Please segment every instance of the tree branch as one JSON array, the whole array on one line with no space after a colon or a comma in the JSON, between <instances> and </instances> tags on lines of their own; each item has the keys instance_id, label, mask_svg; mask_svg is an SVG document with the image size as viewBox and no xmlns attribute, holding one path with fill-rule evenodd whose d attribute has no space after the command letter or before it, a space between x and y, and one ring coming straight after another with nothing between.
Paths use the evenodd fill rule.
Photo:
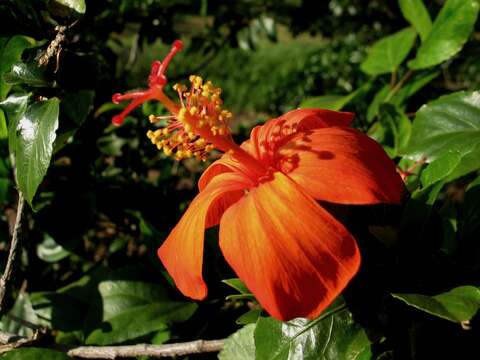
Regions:
<instances>
[{"instance_id":1,"label":"tree branch","mask_svg":"<svg viewBox=\"0 0 480 360\"><path fill-rule=\"evenodd\" d=\"M155 358L172 357L212 352L219 352L223 347L225 339L218 340L198 340L189 342L160 345L143 344L131 345L109 346L90 346L68 347L61 347L55 349L65 352L68 356L87 359L112 359L143 356L147 356ZM43 333L37 330L32 338L28 338L2 331L0 331L0 345L0 354L23 346L29 346L36 342Z\"/></svg>"},{"instance_id":2,"label":"tree branch","mask_svg":"<svg viewBox=\"0 0 480 360\"><path fill-rule=\"evenodd\" d=\"M145 344L118 346L84 346L73 348L67 351L67 356L90 359L112 359L129 357L148 356L156 358L181 356L191 354L195 354L211 352L218 352L223 348L224 340L198 340L189 342L160 345L153 345Z\"/></svg>"},{"instance_id":3,"label":"tree branch","mask_svg":"<svg viewBox=\"0 0 480 360\"><path fill-rule=\"evenodd\" d=\"M13 269L13 264L15 259L18 242L19 232L21 226L21 222L24 204L24 199L23 195L20 190L18 193L18 201L16 217L14 226L12 234L12 238L8 257L6 266L3 274L0 280L0 313L2 312L3 308L7 284L11 276Z\"/></svg>"}]
</instances>

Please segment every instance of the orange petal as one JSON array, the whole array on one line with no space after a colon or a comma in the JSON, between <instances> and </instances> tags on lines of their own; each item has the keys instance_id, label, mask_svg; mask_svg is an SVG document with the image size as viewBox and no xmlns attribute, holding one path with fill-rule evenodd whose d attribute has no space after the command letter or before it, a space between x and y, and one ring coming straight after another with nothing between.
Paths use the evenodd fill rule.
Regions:
<instances>
[{"instance_id":1,"label":"orange petal","mask_svg":"<svg viewBox=\"0 0 480 360\"><path fill-rule=\"evenodd\" d=\"M404 187L403 181L396 171L395 164L386 154L379 144L365 135L354 129L333 127L314 130L298 134L277 151L276 167L286 174L316 199L342 204L357 204L400 203Z\"/></svg>"},{"instance_id":2,"label":"orange petal","mask_svg":"<svg viewBox=\"0 0 480 360\"><path fill-rule=\"evenodd\" d=\"M203 280L202 274L204 231L206 225L218 222L226 207L230 205L232 199L238 200L243 193L243 189L251 185L247 179L240 175L232 173L219 175L194 199L179 222L162 245L158 250L158 256L182 293L187 296L199 300L205 298L207 294L207 288Z\"/></svg>"},{"instance_id":3,"label":"orange petal","mask_svg":"<svg viewBox=\"0 0 480 360\"><path fill-rule=\"evenodd\" d=\"M220 247L227 261L256 297L267 312L281 320L286 320L296 317L314 318L322 312L344 288L357 271L360 263L360 255L355 241L351 234L312 198L284 174L276 171L271 179L250 190L250 192L225 212L220 222Z\"/></svg>"},{"instance_id":4,"label":"orange petal","mask_svg":"<svg viewBox=\"0 0 480 360\"><path fill-rule=\"evenodd\" d=\"M277 118L268 120L264 125L257 126L251 131L250 139L242 143L241 147L255 158L262 161L267 169L271 165L276 149L287 141L291 136L297 132L333 126L349 126L354 117L354 113L342 112L320 109L297 109L289 112ZM199 181L199 189L201 190L210 182L212 178L221 173L234 171L238 171L244 173L248 173L248 169L229 154L224 154L221 159L217 160L208 167L202 175Z\"/></svg>"}]
</instances>

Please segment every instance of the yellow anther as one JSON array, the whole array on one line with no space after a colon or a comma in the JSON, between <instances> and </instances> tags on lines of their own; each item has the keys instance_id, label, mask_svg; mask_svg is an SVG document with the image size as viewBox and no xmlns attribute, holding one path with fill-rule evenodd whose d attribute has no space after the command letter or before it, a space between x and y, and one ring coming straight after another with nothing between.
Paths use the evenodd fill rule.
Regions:
<instances>
[{"instance_id":1,"label":"yellow anther","mask_svg":"<svg viewBox=\"0 0 480 360\"><path fill-rule=\"evenodd\" d=\"M192 129L190 125L191 124L185 123L184 126L184 130L188 133L190 133Z\"/></svg>"},{"instance_id":2,"label":"yellow anther","mask_svg":"<svg viewBox=\"0 0 480 360\"><path fill-rule=\"evenodd\" d=\"M186 91L187 91L187 87L185 85L181 84L178 84L178 83L174 85L173 88L176 91L178 91L182 93Z\"/></svg>"},{"instance_id":3,"label":"yellow anther","mask_svg":"<svg viewBox=\"0 0 480 360\"><path fill-rule=\"evenodd\" d=\"M205 146L206 143L205 139L201 138L199 138L199 139L195 141L196 146L201 147Z\"/></svg>"},{"instance_id":4,"label":"yellow anther","mask_svg":"<svg viewBox=\"0 0 480 360\"><path fill-rule=\"evenodd\" d=\"M154 123L158 121L158 119L155 115L151 114L150 114L148 118L148 119L150 123Z\"/></svg>"},{"instance_id":5,"label":"yellow anther","mask_svg":"<svg viewBox=\"0 0 480 360\"><path fill-rule=\"evenodd\" d=\"M152 130L148 130L146 134L148 139L150 139L154 138L154 132Z\"/></svg>"},{"instance_id":6,"label":"yellow anther","mask_svg":"<svg viewBox=\"0 0 480 360\"><path fill-rule=\"evenodd\" d=\"M194 115L198 113L198 108L194 106L190 108L189 111L191 115Z\"/></svg>"},{"instance_id":7,"label":"yellow anther","mask_svg":"<svg viewBox=\"0 0 480 360\"><path fill-rule=\"evenodd\" d=\"M192 140L196 138L196 137L195 133L191 132L187 132L189 133L187 134L189 139Z\"/></svg>"},{"instance_id":8,"label":"yellow anther","mask_svg":"<svg viewBox=\"0 0 480 360\"><path fill-rule=\"evenodd\" d=\"M168 135L170 131L169 130L168 128L163 128L162 131L163 136L164 135Z\"/></svg>"},{"instance_id":9,"label":"yellow anther","mask_svg":"<svg viewBox=\"0 0 480 360\"><path fill-rule=\"evenodd\" d=\"M214 146L211 144L207 145L205 148L205 152L207 152L207 153L213 150Z\"/></svg>"},{"instance_id":10,"label":"yellow anther","mask_svg":"<svg viewBox=\"0 0 480 360\"><path fill-rule=\"evenodd\" d=\"M165 146L163 147L163 151L166 156L170 156L172 154L172 150L169 147Z\"/></svg>"},{"instance_id":11,"label":"yellow anther","mask_svg":"<svg viewBox=\"0 0 480 360\"><path fill-rule=\"evenodd\" d=\"M194 153L190 150L186 150L184 154L186 158L191 158L193 154Z\"/></svg>"},{"instance_id":12,"label":"yellow anther","mask_svg":"<svg viewBox=\"0 0 480 360\"><path fill-rule=\"evenodd\" d=\"M183 122L185 121L185 117L187 110L187 109L182 107L178 112L178 113L177 117L179 121Z\"/></svg>"}]
</instances>

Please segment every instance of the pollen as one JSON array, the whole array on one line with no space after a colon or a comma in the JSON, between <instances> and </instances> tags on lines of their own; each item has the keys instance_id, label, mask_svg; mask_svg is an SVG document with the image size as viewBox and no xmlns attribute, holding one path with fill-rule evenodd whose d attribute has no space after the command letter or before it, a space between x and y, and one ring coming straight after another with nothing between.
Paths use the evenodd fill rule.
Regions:
<instances>
[{"instance_id":1,"label":"pollen","mask_svg":"<svg viewBox=\"0 0 480 360\"><path fill-rule=\"evenodd\" d=\"M190 87L177 83L172 87L178 94L180 106L177 112L171 115L165 116L150 115L148 119L153 124L159 123L162 119L166 125L154 131L148 131L147 136L158 149L163 151L166 156L171 156L177 160L189 158L194 158L200 161L206 161L208 154L214 149L216 140L220 138L231 138L228 122L232 116L231 112L222 108L223 103L220 97L222 90L214 86L211 81L204 82L200 76L192 75L189 77Z\"/></svg>"}]
</instances>

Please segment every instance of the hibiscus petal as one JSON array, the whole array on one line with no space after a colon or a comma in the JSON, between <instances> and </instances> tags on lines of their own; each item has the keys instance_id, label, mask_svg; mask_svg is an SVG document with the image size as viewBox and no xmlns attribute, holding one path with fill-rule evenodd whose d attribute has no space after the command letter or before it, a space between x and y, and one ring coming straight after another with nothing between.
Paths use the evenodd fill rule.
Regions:
<instances>
[{"instance_id":1,"label":"hibiscus petal","mask_svg":"<svg viewBox=\"0 0 480 360\"><path fill-rule=\"evenodd\" d=\"M344 288L357 271L360 263L360 255L355 241L351 234L312 198L284 174L276 171L271 179L250 190L248 194L224 212L220 225L220 247L227 261L266 310L277 319L286 320L296 317L314 318L324 310Z\"/></svg>"},{"instance_id":2,"label":"hibiscus petal","mask_svg":"<svg viewBox=\"0 0 480 360\"><path fill-rule=\"evenodd\" d=\"M354 117L354 113L344 112L340 112L322 109L297 109L289 112L277 118L268 120L264 125L256 126L251 132L250 139L242 143L241 147L255 158L263 162L267 169L271 164L276 149L297 132L333 126L349 126ZM200 191L217 175L225 172L238 171L246 174L249 172L248 167L238 161L229 154L224 154L221 158L210 165L201 176L198 184Z\"/></svg>"},{"instance_id":3,"label":"hibiscus petal","mask_svg":"<svg viewBox=\"0 0 480 360\"><path fill-rule=\"evenodd\" d=\"M403 194L404 184L397 172L394 162L390 160L379 144L365 135L354 129L331 127L304 132L298 134L282 147L278 149L276 167L286 174L316 199L342 204L357 204L400 203Z\"/></svg>"},{"instance_id":4,"label":"hibiscus petal","mask_svg":"<svg viewBox=\"0 0 480 360\"><path fill-rule=\"evenodd\" d=\"M203 280L202 272L204 237L204 230L206 226L218 222L227 206L231 205L232 199L238 199L243 193L243 189L251 185L248 179L238 174L229 173L219 175L194 199L179 222L162 245L158 250L158 256L182 293L190 298L201 300L207 296L207 288Z\"/></svg>"}]
</instances>

